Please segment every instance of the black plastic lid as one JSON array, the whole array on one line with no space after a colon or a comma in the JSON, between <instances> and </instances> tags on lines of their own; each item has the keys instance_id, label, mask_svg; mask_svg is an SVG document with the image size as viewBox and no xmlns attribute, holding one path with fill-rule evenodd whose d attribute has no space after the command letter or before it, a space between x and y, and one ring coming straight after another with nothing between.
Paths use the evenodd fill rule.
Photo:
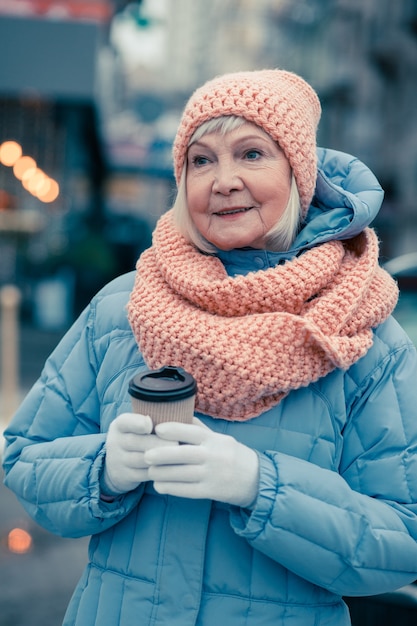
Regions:
<instances>
[{"instance_id":1,"label":"black plastic lid","mask_svg":"<svg viewBox=\"0 0 417 626\"><path fill-rule=\"evenodd\" d=\"M197 385L195 379L181 367L166 366L156 370L146 370L136 375L130 380L128 390L130 395L135 398L152 402L167 402L181 400L195 395L197 389Z\"/></svg>"}]
</instances>

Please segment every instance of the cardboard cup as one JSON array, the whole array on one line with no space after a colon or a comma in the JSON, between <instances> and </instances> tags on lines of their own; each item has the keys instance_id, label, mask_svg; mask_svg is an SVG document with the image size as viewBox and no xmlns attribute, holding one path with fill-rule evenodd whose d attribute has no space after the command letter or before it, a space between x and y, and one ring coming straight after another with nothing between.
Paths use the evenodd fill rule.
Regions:
<instances>
[{"instance_id":1,"label":"cardboard cup","mask_svg":"<svg viewBox=\"0 0 417 626\"><path fill-rule=\"evenodd\" d=\"M150 416L154 425L168 421L175 421L185 423L191 423L194 415L195 399L197 388L195 379L183 369L172 366L167 366L156 370L146 370L139 373L130 380L128 389L131 399L133 412Z\"/></svg>"}]
</instances>

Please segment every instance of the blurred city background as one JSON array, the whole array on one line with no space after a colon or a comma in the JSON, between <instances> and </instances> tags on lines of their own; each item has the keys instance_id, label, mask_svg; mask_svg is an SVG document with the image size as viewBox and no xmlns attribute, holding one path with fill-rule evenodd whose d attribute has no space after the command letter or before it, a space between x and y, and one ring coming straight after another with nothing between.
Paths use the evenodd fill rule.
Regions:
<instances>
[{"instance_id":1,"label":"blurred city background","mask_svg":"<svg viewBox=\"0 0 417 626\"><path fill-rule=\"evenodd\" d=\"M37 378L47 355L95 292L110 279L133 268L138 255L150 244L152 229L158 217L169 207L175 194L170 150L183 105L193 90L205 80L228 71L279 67L297 72L313 85L320 97L324 111L319 129L319 144L356 155L374 170L386 193L383 208L374 225L381 239L381 257L400 278L403 261L403 300L397 316L417 343L417 133L417 2L413 0L145 0L0 0L0 305L1 313L0 424L3 428L16 404ZM0 486L0 626L51 626L61 623L64 608L84 560L85 542L52 538L31 523L13 497ZM391 624L385 604L376 622L369 615L365 624ZM409 621L402 614L402 626L416 622L415 612Z\"/></svg>"}]
</instances>

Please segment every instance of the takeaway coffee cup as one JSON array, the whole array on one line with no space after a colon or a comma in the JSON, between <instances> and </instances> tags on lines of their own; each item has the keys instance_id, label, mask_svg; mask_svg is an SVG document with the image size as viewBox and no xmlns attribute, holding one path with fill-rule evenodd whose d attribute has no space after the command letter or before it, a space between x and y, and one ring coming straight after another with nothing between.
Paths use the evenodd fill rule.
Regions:
<instances>
[{"instance_id":1,"label":"takeaway coffee cup","mask_svg":"<svg viewBox=\"0 0 417 626\"><path fill-rule=\"evenodd\" d=\"M194 377L180 367L166 366L159 369L143 371L137 374L130 380L128 389L131 399L133 412L151 416L154 425L162 422L173 421L191 423L193 418L197 385Z\"/></svg>"}]
</instances>

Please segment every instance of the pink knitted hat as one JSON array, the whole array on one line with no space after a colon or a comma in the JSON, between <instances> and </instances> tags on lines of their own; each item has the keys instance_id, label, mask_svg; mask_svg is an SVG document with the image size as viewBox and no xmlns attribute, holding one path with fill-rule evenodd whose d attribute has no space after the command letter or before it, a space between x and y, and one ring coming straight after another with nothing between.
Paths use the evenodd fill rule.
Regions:
<instances>
[{"instance_id":1,"label":"pink knitted hat","mask_svg":"<svg viewBox=\"0 0 417 626\"><path fill-rule=\"evenodd\" d=\"M221 76L209 81L195 91L185 107L173 146L174 172L178 184L180 179L190 138L196 129L207 120L225 115L236 115L256 124L265 130L282 148L291 166L298 188L303 215L307 213L314 193L317 173L316 132L321 113L321 107L317 94L307 82L296 74L282 70L268 70L240 72Z\"/></svg>"}]
</instances>

